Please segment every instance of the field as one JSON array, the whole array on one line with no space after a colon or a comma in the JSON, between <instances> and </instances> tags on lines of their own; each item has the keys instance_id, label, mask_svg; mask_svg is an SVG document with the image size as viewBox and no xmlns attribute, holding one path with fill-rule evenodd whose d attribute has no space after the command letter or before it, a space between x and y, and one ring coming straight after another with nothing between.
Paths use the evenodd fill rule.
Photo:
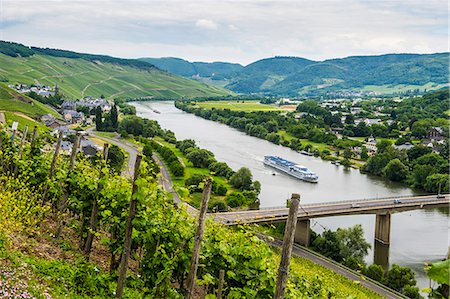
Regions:
<instances>
[{"instance_id":1,"label":"field","mask_svg":"<svg viewBox=\"0 0 450 299\"><path fill-rule=\"evenodd\" d=\"M36 119L40 116L47 114L52 114L56 117L60 118L59 114L51 108L24 95L20 94L9 88L3 84L0 84L0 111L6 111L19 112Z\"/></svg>"},{"instance_id":2,"label":"field","mask_svg":"<svg viewBox=\"0 0 450 299\"><path fill-rule=\"evenodd\" d=\"M64 58L41 55L34 55L30 57L19 57L15 58L0 54L0 81L12 83L20 83L29 84L38 83L53 86L57 83L62 93L69 98L76 99L90 95L96 97L103 95L109 99L118 98L134 98L147 97L172 98L206 96L220 96L232 93L223 88L211 86L196 81L183 78L158 70L141 70L131 67L98 62L96 63L81 59Z\"/></svg>"},{"instance_id":3,"label":"field","mask_svg":"<svg viewBox=\"0 0 450 299\"><path fill-rule=\"evenodd\" d=\"M214 101L198 102L197 105L202 108L207 109L213 109L211 108L220 109L229 109L235 111L243 111L247 112L258 111L272 111L283 110L275 105L262 104L255 100L249 100L247 101Z\"/></svg>"}]
</instances>

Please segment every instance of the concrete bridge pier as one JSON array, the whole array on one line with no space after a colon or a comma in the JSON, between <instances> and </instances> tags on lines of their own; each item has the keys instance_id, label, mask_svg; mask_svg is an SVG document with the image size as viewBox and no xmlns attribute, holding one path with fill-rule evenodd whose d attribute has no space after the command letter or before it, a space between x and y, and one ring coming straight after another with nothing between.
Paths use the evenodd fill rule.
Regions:
<instances>
[{"instance_id":1,"label":"concrete bridge pier","mask_svg":"<svg viewBox=\"0 0 450 299\"><path fill-rule=\"evenodd\" d=\"M389 245L383 244L382 243L375 240L374 245L374 264L381 265L386 273L389 269Z\"/></svg>"},{"instance_id":2,"label":"concrete bridge pier","mask_svg":"<svg viewBox=\"0 0 450 299\"><path fill-rule=\"evenodd\" d=\"M306 247L308 247L310 242L310 221L311 220L308 219L304 220L297 220L294 238L295 243L297 243Z\"/></svg>"},{"instance_id":3,"label":"concrete bridge pier","mask_svg":"<svg viewBox=\"0 0 450 299\"><path fill-rule=\"evenodd\" d=\"M388 245L390 244L390 230L391 218L391 214L387 213L388 214L377 214L376 216L375 231L375 240L383 244Z\"/></svg>"}]
</instances>

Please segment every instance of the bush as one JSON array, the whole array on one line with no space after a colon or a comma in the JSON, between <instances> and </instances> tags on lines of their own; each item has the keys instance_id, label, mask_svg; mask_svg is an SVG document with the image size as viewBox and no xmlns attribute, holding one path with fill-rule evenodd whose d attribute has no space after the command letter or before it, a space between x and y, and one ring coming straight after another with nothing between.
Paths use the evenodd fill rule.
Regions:
<instances>
[{"instance_id":1,"label":"bush","mask_svg":"<svg viewBox=\"0 0 450 299\"><path fill-rule=\"evenodd\" d=\"M192 176L188 178L185 182L185 186L189 188L191 192L201 192L202 190L199 185L205 180L206 176L206 175L197 174L193 174Z\"/></svg>"},{"instance_id":2,"label":"bush","mask_svg":"<svg viewBox=\"0 0 450 299\"><path fill-rule=\"evenodd\" d=\"M217 195L221 196L225 196L228 190L224 185L218 185L215 189L214 193Z\"/></svg>"},{"instance_id":3,"label":"bush","mask_svg":"<svg viewBox=\"0 0 450 299\"><path fill-rule=\"evenodd\" d=\"M370 278L379 282L382 282L384 278L384 270L382 266L376 264L372 264L366 269L365 274L367 276Z\"/></svg>"},{"instance_id":4,"label":"bush","mask_svg":"<svg viewBox=\"0 0 450 299\"><path fill-rule=\"evenodd\" d=\"M228 211L228 207L225 201L226 200L220 199L213 199L215 200L211 200L208 205L208 209L213 212L224 212Z\"/></svg>"},{"instance_id":5,"label":"bush","mask_svg":"<svg viewBox=\"0 0 450 299\"><path fill-rule=\"evenodd\" d=\"M249 169L244 167L242 167L235 173L231 176L230 180L230 184L235 188L241 190L251 190L252 180L252 175Z\"/></svg>"},{"instance_id":6,"label":"bush","mask_svg":"<svg viewBox=\"0 0 450 299\"><path fill-rule=\"evenodd\" d=\"M242 206L245 201L245 197L242 193L238 192L233 192L226 197L226 201L229 207L230 206L231 208L235 208L241 206Z\"/></svg>"}]
</instances>

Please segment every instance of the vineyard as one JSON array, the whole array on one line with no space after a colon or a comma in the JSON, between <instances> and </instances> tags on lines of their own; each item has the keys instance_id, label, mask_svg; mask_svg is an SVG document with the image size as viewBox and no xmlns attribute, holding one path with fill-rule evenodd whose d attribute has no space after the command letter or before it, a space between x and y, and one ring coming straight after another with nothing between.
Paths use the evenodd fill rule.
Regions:
<instances>
[{"instance_id":1,"label":"vineyard","mask_svg":"<svg viewBox=\"0 0 450 299\"><path fill-rule=\"evenodd\" d=\"M187 281L195 238L196 220L174 204L170 198L157 184L159 169L149 153L137 157L134 178L120 177L108 163L108 145L105 144L102 155L88 157L77 151L80 135L76 137L74 148L70 156L59 155L58 148L63 135L56 140L48 135L27 134L27 129L13 138L4 127L0 133L0 276L0 299L11 295L15 298L183 298L187 293ZM281 255L244 226L231 229L206 219L205 227L192 298L216 298L222 272L222 298L273 298ZM286 298L379 298L375 294L329 270L302 259L293 258L286 286ZM50 152L41 151L45 144L55 144Z\"/></svg>"}]
</instances>

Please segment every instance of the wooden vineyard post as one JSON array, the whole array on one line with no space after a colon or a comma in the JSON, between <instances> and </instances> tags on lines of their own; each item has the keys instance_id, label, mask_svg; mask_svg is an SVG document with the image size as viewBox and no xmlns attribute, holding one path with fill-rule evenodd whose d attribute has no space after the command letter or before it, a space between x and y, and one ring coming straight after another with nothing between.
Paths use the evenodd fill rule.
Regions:
<instances>
[{"instance_id":1,"label":"wooden vineyard post","mask_svg":"<svg viewBox=\"0 0 450 299\"><path fill-rule=\"evenodd\" d=\"M117 286L116 291L116 298L122 298L126 277L126 273L128 266L128 261L131 249L132 233L133 226L132 222L134 218L136 213L136 209L137 201L134 197L134 194L137 193L138 189L136 182L139 176L140 171L139 170L142 158L142 155L137 155L135 163L134 175L133 180L132 195L130 200L129 211L125 233L124 247L119 268L119 273Z\"/></svg>"},{"instance_id":2,"label":"wooden vineyard post","mask_svg":"<svg viewBox=\"0 0 450 299\"><path fill-rule=\"evenodd\" d=\"M58 210L58 216L57 214L58 220L57 229L55 234L55 238L58 239L62 231L62 228L64 224L63 221L63 215L60 214L64 213L64 211L66 208L67 201L69 196L69 188L68 183L66 183L65 190L65 192L62 199L57 208ZM81 133L77 132L73 146L71 155L70 160L69 168L67 172L67 178L69 178L69 176L73 169L75 165L76 156L78 151L79 143L80 145Z\"/></svg>"},{"instance_id":3,"label":"wooden vineyard post","mask_svg":"<svg viewBox=\"0 0 450 299\"><path fill-rule=\"evenodd\" d=\"M56 146L51 164L49 173L48 178L50 180L52 179L55 169L58 155L59 153L63 137L63 133L62 129L59 133L59 134ZM47 183L45 188L42 203L43 206L47 200L49 185L49 183Z\"/></svg>"},{"instance_id":4,"label":"wooden vineyard post","mask_svg":"<svg viewBox=\"0 0 450 299\"><path fill-rule=\"evenodd\" d=\"M19 148L18 155L19 160L21 159L23 151L23 147L27 136L28 130L28 125L25 125L24 129L23 134ZM16 164L15 167L14 172L14 176L17 177L18 175L18 164Z\"/></svg>"},{"instance_id":5,"label":"wooden vineyard post","mask_svg":"<svg viewBox=\"0 0 450 299\"><path fill-rule=\"evenodd\" d=\"M59 153L63 137L63 133L62 129L59 133L59 134L55 150L51 165L49 175L50 180L53 176L55 170L57 158Z\"/></svg>"},{"instance_id":6,"label":"wooden vineyard post","mask_svg":"<svg viewBox=\"0 0 450 299\"><path fill-rule=\"evenodd\" d=\"M101 165L99 177L99 181L95 195L89 224L88 232L83 252L88 261L92 246L92 245L96 230L99 206L98 198L103 186L101 181L103 177L103 162ZM109 144L105 143L103 153L103 161L106 162L108 157Z\"/></svg>"},{"instance_id":7,"label":"wooden vineyard post","mask_svg":"<svg viewBox=\"0 0 450 299\"><path fill-rule=\"evenodd\" d=\"M23 150L23 147L27 136L28 130L28 125L25 125L24 129L23 134L19 148L19 152L18 153L19 159L21 158Z\"/></svg>"},{"instance_id":8,"label":"wooden vineyard post","mask_svg":"<svg viewBox=\"0 0 450 299\"><path fill-rule=\"evenodd\" d=\"M38 127L36 126L34 126L31 142L31 150L34 150L36 142L38 131Z\"/></svg>"},{"instance_id":9,"label":"wooden vineyard post","mask_svg":"<svg viewBox=\"0 0 450 299\"><path fill-rule=\"evenodd\" d=\"M224 278L225 272L222 268L219 272L219 282L217 294L217 299L222 299L222 294L224 282Z\"/></svg>"},{"instance_id":10,"label":"wooden vineyard post","mask_svg":"<svg viewBox=\"0 0 450 299\"><path fill-rule=\"evenodd\" d=\"M278 272L275 292L274 299L284 299L285 289L287 280L287 276L289 269L290 261L294 239L294 237L297 219L297 214L299 206L300 196L299 194L292 194L290 208L285 230L280 264Z\"/></svg>"},{"instance_id":11,"label":"wooden vineyard post","mask_svg":"<svg viewBox=\"0 0 450 299\"><path fill-rule=\"evenodd\" d=\"M198 262L201 245L204 229L206 214L208 206L208 202L210 197L212 184L212 180L209 176L204 183L204 187L200 209L198 223L195 236L194 241L193 253L191 259L190 269L187 280L187 293L185 297L187 299L193 298L194 287L198 265Z\"/></svg>"}]
</instances>

